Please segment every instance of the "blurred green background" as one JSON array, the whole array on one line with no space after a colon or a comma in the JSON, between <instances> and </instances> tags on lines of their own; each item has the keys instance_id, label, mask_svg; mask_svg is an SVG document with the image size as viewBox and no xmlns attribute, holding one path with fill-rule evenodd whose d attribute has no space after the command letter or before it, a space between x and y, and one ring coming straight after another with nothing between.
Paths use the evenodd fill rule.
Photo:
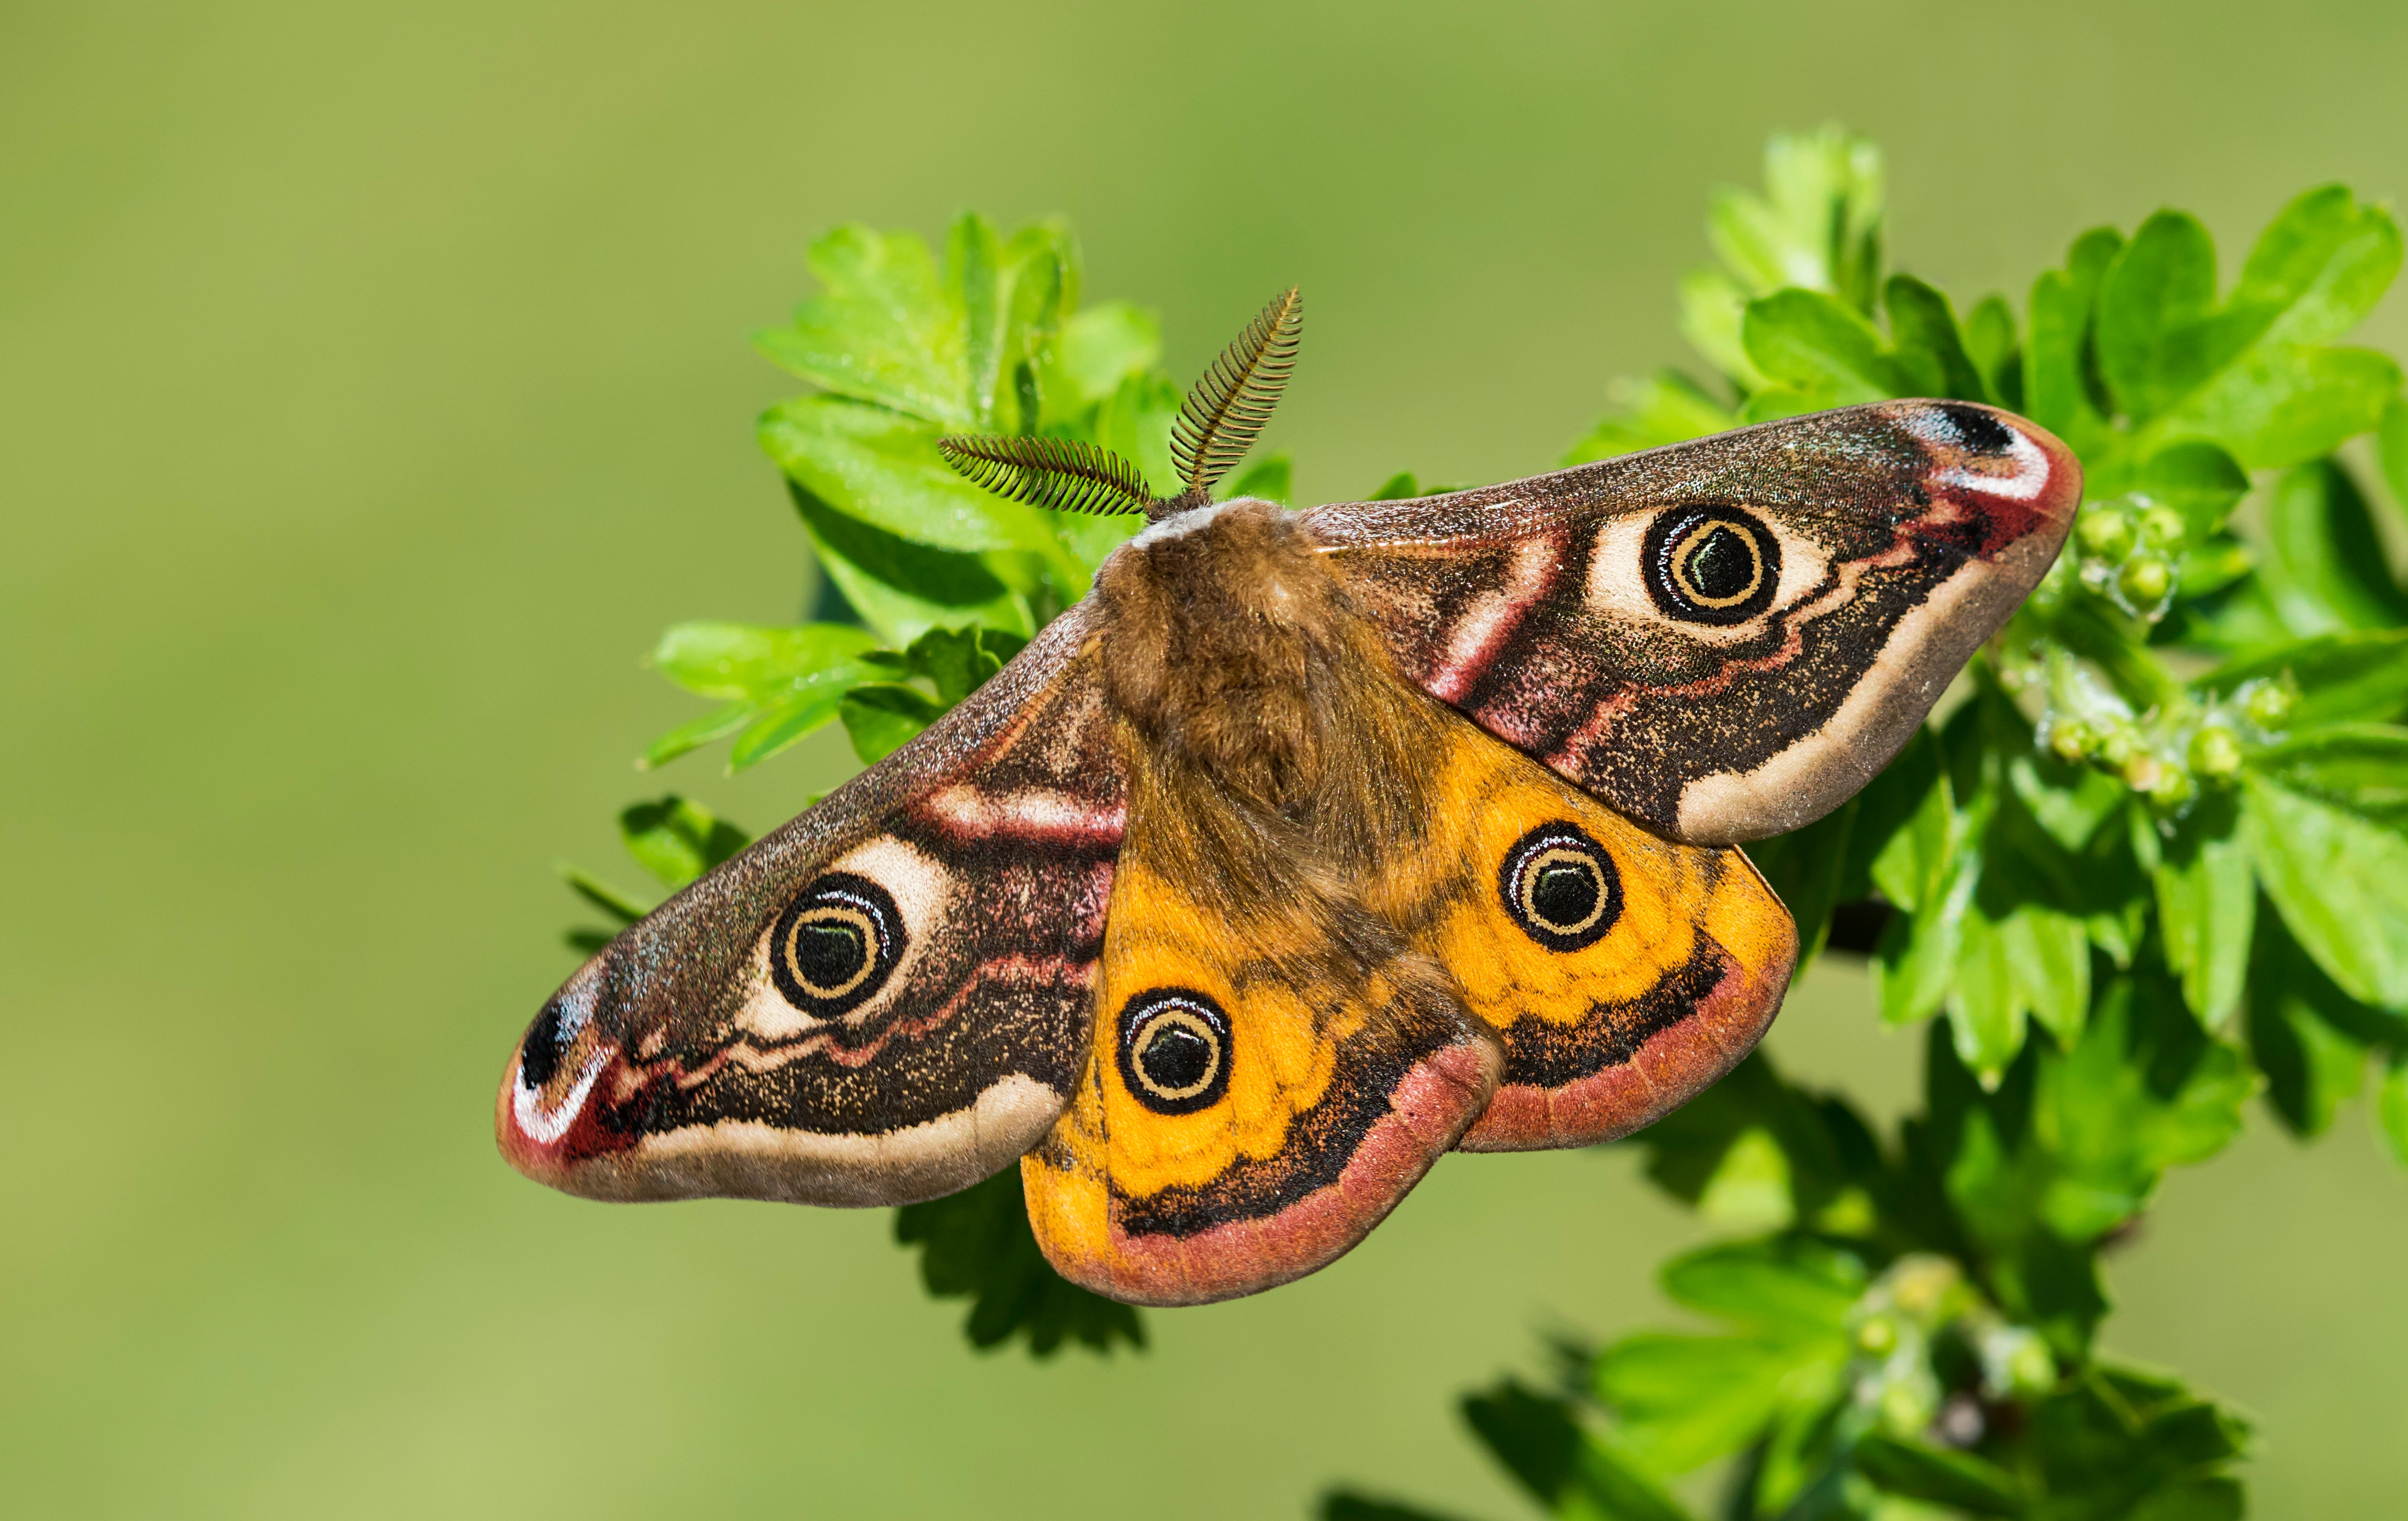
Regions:
<instances>
[{"instance_id":1,"label":"blurred green background","mask_svg":"<svg viewBox=\"0 0 2408 1521\"><path fill-rule=\"evenodd\" d=\"M1275 428L1308 500L1360 495L1393 471L1484 481L1542 468L1600 409L1607 378L1682 358L1670 299L1715 181L1751 182L1766 132L1842 120L1888 149L1895 257L1960 297L2026 283L2083 226L2182 204L2217 229L2228 257L2295 190L2334 177L2378 195L2408 185L2408 9L2389 5L625 5L439 0L382 7L237 2L206 7L93 3L0 8L0 637L7 640L0 930L0 1485L23 1515L1297 1515L1335 1479L1501 1518L1525 1513L1455 1430L1451 1399L1566 1327L1603 1333L1663 1316L1649 1274L1692 1230L1619 1154L1451 1159L1363 1249L1316 1278L1251 1301L1152 1317L1154 1349L1135 1358L975 1356L888 1237L889 1217L740 1204L604 1208L523 1183L492 1152L490 1090L524 1020L568 969L560 856L620 874L611 813L650 788L627 758L693 705L636 663L666 622L799 615L806 556L751 420L793 389L744 343L805 293L804 242L842 219L938 234L957 208L1076 219L1090 294L1160 306L1175 373L1189 374L1274 289L1301 280L1313 318L1304 367ZM2408 1186L2354 1118L2313 1150L2255 1128L2213 1168L2174 1176L2141 1238L2114 1260L2111 1349L2175 1367L2260 1419L2259 1514L2393 1514L2408 1486ZM1909 1098L1914 1042L1877 1032L1855 972L1812 978L1774 1037L1790 1066L1894 1108ZM694 757L665 779L763 828L850 765L838 736L733 782ZM2408 306L2395 296L2367 339L2408 350Z\"/></svg>"}]
</instances>

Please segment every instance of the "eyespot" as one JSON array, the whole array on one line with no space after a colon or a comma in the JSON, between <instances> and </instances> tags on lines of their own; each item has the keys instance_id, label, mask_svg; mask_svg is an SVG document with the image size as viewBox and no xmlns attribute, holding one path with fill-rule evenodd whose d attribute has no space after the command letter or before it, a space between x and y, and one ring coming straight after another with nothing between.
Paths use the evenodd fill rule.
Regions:
<instances>
[{"instance_id":1,"label":"eyespot","mask_svg":"<svg viewBox=\"0 0 2408 1521\"><path fill-rule=\"evenodd\" d=\"M1185 1114L1209 1107L1226 1095L1229 1081L1229 1027L1225 1013L1211 998L1189 989L1167 988L1143 991L1127 1001L1117 1022L1119 1069L1125 1087L1144 1107L1163 1114Z\"/></svg>"},{"instance_id":2,"label":"eyespot","mask_svg":"<svg viewBox=\"0 0 2408 1521\"><path fill-rule=\"evenodd\" d=\"M1781 553L1777 537L1753 513L1730 506L1678 508L1660 516L1646 533L1642 552L1644 578L1656 605L1668 615L1689 622L1727 626L1751 619L1770 605L1781 581Z\"/></svg>"},{"instance_id":3,"label":"eyespot","mask_svg":"<svg viewBox=\"0 0 2408 1521\"><path fill-rule=\"evenodd\" d=\"M1623 904L1618 874L1609 853L1583 830L1566 822L1542 825L1523 837L1507 854L1499 874L1499 892L1508 914L1540 945L1563 953L1584 949L1602 938L1617 921Z\"/></svg>"},{"instance_id":4,"label":"eyespot","mask_svg":"<svg viewBox=\"0 0 2408 1521\"><path fill-rule=\"evenodd\" d=\"M832 1019L860 1005L880 991L906 946L903 922L891 896L875 882L852 873L835 872L817 879L782 911L770 940L769 966L778 989L796 1008L814 1016Z\"/></svg>"}]
</instances>

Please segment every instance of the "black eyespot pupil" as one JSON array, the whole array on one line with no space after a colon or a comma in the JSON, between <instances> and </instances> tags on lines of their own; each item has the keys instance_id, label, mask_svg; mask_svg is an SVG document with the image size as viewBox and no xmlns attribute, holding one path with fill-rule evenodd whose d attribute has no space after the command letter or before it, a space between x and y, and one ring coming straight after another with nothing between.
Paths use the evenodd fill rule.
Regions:
<instances>
[{"instance_id":1,"label":"black eyespot pupil","mask_svg":"<svg viewBox=\"0 0 2408 1521\"><path fill-rule=\"evenodd\" d=\"M1190 1027L1166 1023L1153 1033L1138 1058L1147 1077L1163 1089L1181 1092L1199 1085L1211 1073L1216 1055L1211 1042Z\"/></svg>"},{"instance_id":2,"label":"black eyespot pupil","mask_svg":"<svg viewBox=\"0 0 2408 1521\"><path fill-rule=\"evenodd\" d=\"M522 1048L520 1074L522 1083L530 1090L541 1088L550 1083L558 1070L562 1053L562 1008L558 1002L547 1004L526 1035Z\"/></svg>"},{"instance_id":3,"label":"black eyespot pupil","mask_svg":"<svg viewBox=\"0 0 2408 1521\"><path fill-rule=\"evenodd\" d=\"M1540 868L1530 890L1530 906L1535 914L1554 926L1584 926L1597 909L1600 886L1595 868L1584 862L1557 862Z\"/></svg>"},{"instance_id":4,"label":"black eyespot pupil","mask_svg":"<svg viewBox=\"0 0 2408 1521\"><path fill-rule=\"evenodd\" d=\"M857 974L870 952L861 929L851 924L822 922L798 925L794 937L793 954L796 969L806 982L825 988L838 987Z\"/></svg>"},{"instance_id":5,"label":"black eyespot pupil","mask_svg":"<svg viewBox=\"0 0 2408 1521\"><path fill-rule=\"evenodd\" d=\"M1748 591L1756 574L1755 551L1739 531L1727 525L1716 525L1691 552L1685 569L1687 579L1699 595L1719 600L1739 596Z\"/></svg>"}]
</instances>

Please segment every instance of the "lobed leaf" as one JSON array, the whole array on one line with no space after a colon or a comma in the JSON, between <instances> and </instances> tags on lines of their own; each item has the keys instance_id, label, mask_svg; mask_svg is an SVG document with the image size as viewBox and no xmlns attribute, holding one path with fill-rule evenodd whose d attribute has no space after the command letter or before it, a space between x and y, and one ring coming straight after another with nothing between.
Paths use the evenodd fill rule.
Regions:
<instances>
[{"instance_id":1,"label":"lobed leaf","mask_svg":"<svg viewBox=\"0 0 2408 1521\"><path fill-rule=\"evenodd\" d=\"M670 793L654 801L632 805L621 812L619 823L623 843L638 863L671 891L681 889L742 849L751 840L746 832L718 816L701 804Z\"/></svg>"},{"instance_id":2,"label":"lobed leaf","mask_svg":"<svg viewBox=\"0 0 2408 1521\"><path fill-rule=\"evenodd\" d=\"M2258 774L2245 782L2244 807L2258 875L2294 937L2336 984L2358 1001L2390 1009L2408 1009L2408 836Z\"/></svg>"},{"instance_id":3,"label":"lobed leaf","mask_svg":"<svg viewBox=\"0 0 2408 1521\"><path fill-rule=\"evenodd\" d=\"M968 372L963 317L957 299L949 299L926 246L912 234L887 235L849 224L822 237L808 251L807 264L825 292L801 304L788 326L757 334L754 343L771 361L826 390L947 425L966 428L979 423L968 402Z\"/></svg>"},{"instance_id":4,"label":"lobed leaf","mask_svg":"<svg viewBox=\"0 0 2408 1521\"><path fill-rule=\"evenodd\" d=\"M2319 460L2286 472L2267 502L2265 549L2258 572L2279 619L2293 634L2302 638L2354 629L2396 629L2408 624L2408 596L2392 573L2364 496L2348 472L2334 460Z\"/></svg>"},{"instance_id":5,"label":"lobed leaf","mask_svg":"<svg viewBox=\"0 0 2408 1521\"><path fill-rule=\"evenodd\" d=\"M992 1350L1016 1336L1025 1337L1031 1354L1043 1359L1072 1342L1104 1354L1122 1342L1140 1350L1147 1343L1137 1311L1060 1279L1046 1261L1028 1227L1019 1169L1013 1166L968 1190L896 1210L894 1234L898 1244L920 1246L923 1282L931 1297L969 1299L970 1306L963 1329L974 1347Z\"/></svg>"},{"instance_id":6,"label":"lobed leaf","mask_svg":"<svg viewBox=\"0 0 2408 1521\"><path fill-rule=\"evenodd\" d=\"M2243 835L2237 799L2229 791L2212 795L2176 825L2153 876L2167 963L2180 978L2186 1004L2210 1028L2223 1025L2239 1002L2248 964L2257 892L2247 842Z\"/></svg>"},{"instance_id":7,"label":"lobed leaf","mask_svg":"<svg viewBox=\"0 0 2408 1521\"><path fill-rule=\"evenodd\" d=\"M790 483L790 493L820 565L851 607L878 637L892 645L905 645L933 626L958 626L973 624L1033 633L1034 625L1025 598L1002 581L986 557L935 549L889 533L834 509L803 488Z\"/></svg>"}]
</instances>

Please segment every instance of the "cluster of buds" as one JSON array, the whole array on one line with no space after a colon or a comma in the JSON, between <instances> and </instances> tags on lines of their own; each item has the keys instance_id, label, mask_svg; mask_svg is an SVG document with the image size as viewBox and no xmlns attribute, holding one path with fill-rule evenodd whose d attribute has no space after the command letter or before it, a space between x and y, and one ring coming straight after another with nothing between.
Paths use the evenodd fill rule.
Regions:
<instances>
[{"instance_id":1,"label":"cluster of buds","mask_svg":"<svg viewBox=\"0 0 2408 1521\"><path fill-rule=\"evenodd\" d=\"M2181 512L2140 493L2088 505L2081 512L2074 534L2079 557L2075 573L2083 585L2110 600L2127 615L2151 624L2161 619L2172 605L2179 577L2178 567L2188 527Z\"/></svg>"},{"instance_id":2,"label":"cluster of buds","mask_svg":"<svg viewBox=\"0 0 2408 1521\"><path fill-rule=\"evenodd\" d=\"M2197 798L2202 786L2228 785L2237 778L2249 747L2275 739L2287 723L2298 696L2289 680L2254 679L2223 695L2182 691L2143 711L2107 683L2094 668L2052 641L2039 640L2027 647L2025 659L2001 662L2001 679L2011 691L2038 696L2035 739L2064 763L2093 765L2111 773L2164 812L2179 813Z\"/></svg>"},{"instance_id":3,"label":"cluster of buds","mask_svg":"<svg viewBox=\"0 0 2408 1521\"><path fill-rule=\"evenodd\" d=\"M1859 1299L1847 1318L1856 1351L1854 1402L1874 1426L1899 1437L1920 1436L1944 1445L1966 1447L1978 1443L1988 1426L1987 1411L2045 1393L2057 1380L2055 1359L2042 1338L2030 1328L2011 1324L1971 1284L1954 1260L1930 1254L1909 1254L1893 1264Z\"/></svg>"}]
</instances>

